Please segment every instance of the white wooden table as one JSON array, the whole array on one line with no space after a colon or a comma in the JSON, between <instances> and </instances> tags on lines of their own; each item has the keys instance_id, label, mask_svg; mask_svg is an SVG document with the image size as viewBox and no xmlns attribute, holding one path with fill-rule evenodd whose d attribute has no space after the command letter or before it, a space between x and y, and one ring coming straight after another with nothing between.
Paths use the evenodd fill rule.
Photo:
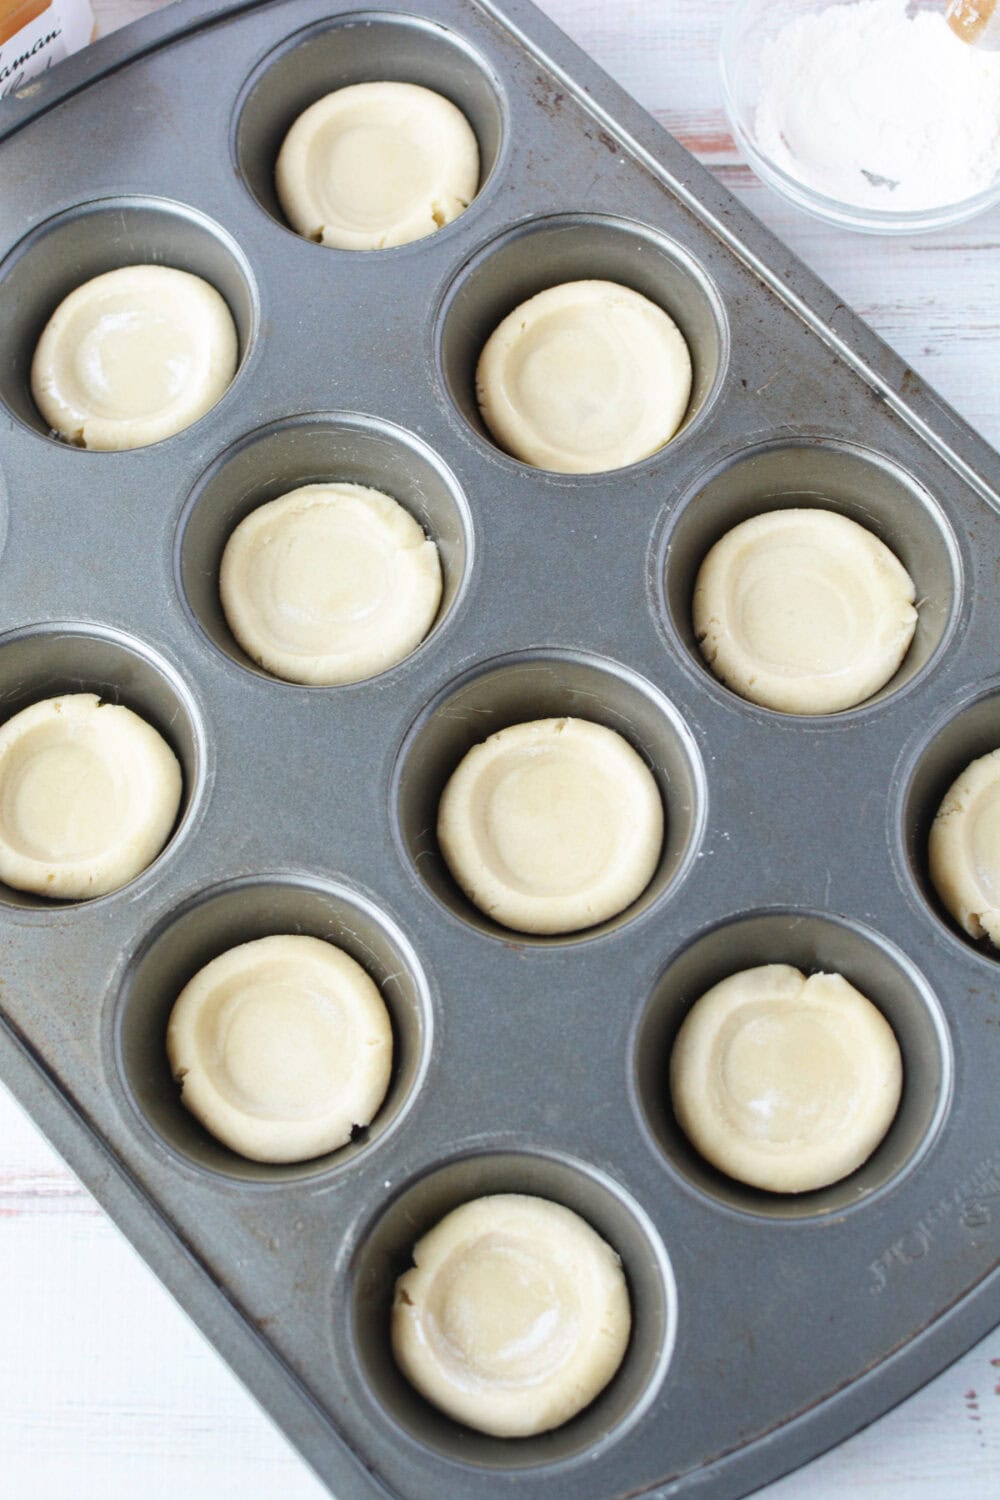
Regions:
<instances>
[{"instance_id":1,"label":"white wooden table","mask_svg":"<svg viewBox=\"0 0 1000 1500\"><path fill-rule=\"evenodd\" d=\"M326 1494L16 1107L0 1088L0 1495L13 1500L217 1500L322 1500ZM721 112L715 69L717 35L727 0L535 0L708 166L993 443L1000 447L1000 210L947 234L909 240L882 240L851 236L806 219L758 184L736 155ZM908 1402L841 1447L762 1492L770 1500L994 1500L1000 1495L1000 1330ZM156 8L162 0L95 0L102 34Z\"/></svg>"}]
</instances>

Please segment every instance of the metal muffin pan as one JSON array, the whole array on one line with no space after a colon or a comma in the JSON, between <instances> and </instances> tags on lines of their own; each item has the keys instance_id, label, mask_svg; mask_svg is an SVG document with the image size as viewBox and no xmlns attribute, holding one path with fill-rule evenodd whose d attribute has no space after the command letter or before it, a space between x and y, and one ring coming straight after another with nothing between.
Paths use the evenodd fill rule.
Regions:
<instances>
[{"instance_id":1,"label":"metal muffin pan","mask_svg":"<svg viewBox=\"0 0 1000 1500\"><path fill-rule=\"evenodd\" d=\"M185 769L183 814L164 854L127 889L87 904L52 904L2 888L2 1076L339 1498L497 1495L515 1481L533 1497L737 1496L830 1445L920 1384L1000 1318L1000 1021L997 958L962 938L926 882L926 830L947 784L968 759L1000 743L995 637L1000 578L1000 459L568 41L522 0L422 0L419 14L294 0L226 7L185 0L46 75L0 108L0 701L5 715L52 693L90 688L136 708L168 736ZM463 1430L424 1403L394 1369L386 1336L392 1286L419 1234L464 1198L502 1189L542 1193L579 1210L621 1253L633 1300L634 1332L622 1369L593 1406L555 1433L508 1443ZM696 1157L673 1122L665 1089L669 1046L688 1004L724 973L769 960L842 971L881 1006L900 1038L907 1080L900 1114L874 1157L846 1182L800 1198L770 1197L725 1180ZM382 986L396 1034L390 1096L372 1127L342 1152L291 1168L252 1165L222 1148L181 1109L161 1044L171 1000L196 967L235 942L290 928L329 937L360 959ZM568 938L519 938L475 912L448 877L432 836L438 795L464 750L504 723L571 713L618 727L647 758L667 803L668 839L649 890L620 918ZM834 717L800 720L747 705L705 671L692 636L688 605L700 556L737 519L792 499L834 507L872 527L911 569L921 602L917 639L897 676L872 702ZM292 485L332 476L384 486L417 515L441 547L446 589L437 625L413 657L374 680L336 689L306 689L270 679L245 658L225 627L215 585L225 535L249 509ZM692 346L696 384L685 428L664 450L627 470L578 478L532 470L495 449L476 414L472 373L481 341L516 301L558 280L620 279L667 307ZM204 274L229 300L241 337L241 368L221 402L189 430L145 450L83 452L49 437L29 398L28 371L36 337L60 297L91 274L148 258ZM281 222L270 177L278 141L298 111L331 86L382 76L429 84L464 108L483 147L484 185L468 212L431 238L388 252L345 254L301 240Z\"/></svg>"}]
</instances>

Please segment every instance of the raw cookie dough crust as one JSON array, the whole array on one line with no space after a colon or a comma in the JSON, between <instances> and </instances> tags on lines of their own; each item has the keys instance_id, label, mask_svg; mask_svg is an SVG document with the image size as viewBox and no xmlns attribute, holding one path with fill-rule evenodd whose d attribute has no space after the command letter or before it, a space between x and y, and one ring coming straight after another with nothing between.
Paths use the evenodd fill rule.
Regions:
<instances>
[{"instance_id":1,"label":"raw cookie dough crust","mask_svg":"<svg viewBox=\"0 0 1000 1500\"><path fill-rule=\"evenodd\" d=\"M867 1159L883 1139L895 1115L902 1089L902 1064L896 1036L878 1009L839 974L814 974L806 978L798 969L777 963L742 971L715 985L694 1004L678 1031L670 1062L670 1088L676 1119L698 1152L727 1176L774 1193L801 1193L824 1187L850 1174Z\"/></svg>"},{"instance_id":2,"label":"raw cookie dough crust","mask_svg":"<svg viewBox=\"0 0 1000 1500\"><path fill-rule=\"evenodd\" d=\"M484 422L500 447L527 464L559 473L598 473L633 464L659 450L675 435L687 412L692 386L692 361L686 341L669 315L646 297L614 282L583 280L550 287L516 307L497 327L483 348L476 371L477 399Z\"/></svg>"},{"instance_id":3,"label":"raw cookie dough crust","mask_svg":"<svg viewBox=\"0 0 1000 1500\"><path fill-rule=\"evenodd\" d=\"M373 980L348 954L321 939L295 934L267 936L232 948L205 965L184 987L171 1012L165 1041L171 1069L182 1089L182 1102L218 1140L248 1159L273 1163L303 1162L346 1145L355 1128L370 1125L382 1103L390 1080L393 1044L391 1022L384 1002Z\"/></svg>"},{"instance_id":4,"label":"raw cookie dough crust","mask_svg":"<svg viewBox=\"0 0 1000 1500\"><path fill-rule=\"evenodd\" d=\"M41 415L56 433L80 447L105 451L141 448L173 435L199 419L219 400L235 375L239 343L230 309L216 289L198 276L171 267L141 264L110 271L81 284L59 304L43 331L35 350L31 372L31 392Z\"/></svg>"},{"instance_id":5,"label":"raw cookie dough crust","mask_svg":"<svg viewBox=\"0 0 1000 1500\"><path fill-rule=\"evenodd\" d=\"M636 900L651 880L662 851L664 812L656 780L637 752L617 732L586 720L545 719L509 726L470 750L450 777L440 802L437 831L441 849L453 877L476 906L500 924L526 933L559 934L591 927L618 914Z\"/></svg>"},{"instance_id":6,"label":"raw cookie dough crust","mask_svg":"<svg viewBox=\"0 0 1000 1500\"><path fill-rule=\"evenodd\" d=\"M371 250L397 246L428 236L463 213L477 193L480 169L479 148L474 132L462 112L448 99L422 86L400 82L369 82L344 87L320 99L301 114L287 133L276 162L275 179L279 201L290 224L300 235L333 248Z\"/></svg>"},{"instance_id":7,"label":"raw cookie dough crust","mask_svg":"<svg viewBox=\"0 0 1000 1500\"><path fill-rule=\"evenodd\" d=\"M471 1200L454 1210L422 1237L413 1250L414 1267L398 1279L392 1314L392 1347L399 1368L419 1392L448 1415L474 1429L501 1437L526 1437L561 1425L591 1403L616 1373L627 1349L631 1324L629 1295L618 1255L581 1217L563 1206L534 1196L507 1194Z\"/></svg>"},{"instance_id":8,"label":"raw cookie dough crust","mask_svg":"<svg viewBox=\"0 0 1000 1500\"><path fill-rule=\"evenodd\" d=\"M845 516L823 509L789 508L760 514L732 528L710 549L698 573L693 598L693 626L702 654L714 674L743 698L767 708L802 715L828 714L849 709L867 700L891 679L908 651L917 621L914 583L895 555L873 534Z\"/></svg>"},{"instance_id":9,"label":"raw cookie dough crust","mask_svg":"<svg viewBox=\"0 0 1000 1500\"><path fill-rule=\"evenodd\" d=\"M278 678L309 685L339 685L372 677L405 659L427 635L438 613L443 588L439 554L416 520L390 496L358 484L306 484L256 509L237 526L225 546L220 572L220 596L226 619L238 643L253 660Z\"/></svg>"},{"instance_id":10,"label":"raw cookie dough crust","mask_svg":"<svg viewBox=\"0 0 1000 1500\"><path fill-rule=\"evenodd\" d=\"M127 708L102 702L95 694L83 692L39 701L10 718L0 729L0 878L14 888L63 899L86 899L113 892L139 875L162 852L176 821L182 793L181 769L174 753L154 727Z\"/></svg>"},{"instance_id":11,"label":"raw cookie dough crust","mask_svg":"<svg viewBox=\"0 0 1000 1500\"><path fill-rule=\"evenodd\" d=\"M977 940L987 937L993 946L1000 948L1000 749L974 760L951 785L935 817L929 836L929 868L931 880L942 902L967 935Z\"/></svg>"}]
</instances>

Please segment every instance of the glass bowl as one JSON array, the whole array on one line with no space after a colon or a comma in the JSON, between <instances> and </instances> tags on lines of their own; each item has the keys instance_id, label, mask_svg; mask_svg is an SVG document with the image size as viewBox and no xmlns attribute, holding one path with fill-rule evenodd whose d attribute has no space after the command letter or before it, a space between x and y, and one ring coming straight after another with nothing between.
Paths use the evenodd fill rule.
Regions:
<instances>
[{"instance_id":1,"label":"glass bowl","mask_svg":"<svg viewBox=\"0 0 1000 1500\"><path fill-rule=\"evenodd\" d=\"M935 206L917 209L863 206L826 195L789 173L769 156L756 137L755 116L759 96L762 54L765 47L790 20L807 13L825 10L838 0L738 0L732 6L722 32L720 48L720 69L724 104L736 143L760 178L787 200L814 216L837 225L868 233L903 235L934 230L962 222L1000 202L1000 171L989 187L973 196ZM926 7L943 13L943 0L911 0L910 11Z\"/></svg>"}]
</instances>

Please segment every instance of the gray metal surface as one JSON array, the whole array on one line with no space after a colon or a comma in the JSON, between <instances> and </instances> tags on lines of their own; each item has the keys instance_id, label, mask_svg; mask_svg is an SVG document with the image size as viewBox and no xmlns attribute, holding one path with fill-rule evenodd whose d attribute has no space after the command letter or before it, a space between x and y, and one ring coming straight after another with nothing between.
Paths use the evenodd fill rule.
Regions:
<instances>
[{"instance_id":1,"label":"gray metal surface","mask_svg":"<svg viewBox=\"0 0 1000 1500\"><path fill-rule=\"evenodd\" d=\"M1000 1317L1000 1024L996 959L966 942L938 910L925 878L926 830L943 790L966 761L999 743L1000 459L529 4L426 0L418 18L381 5L343 15L314 0L225 8L184 0L0 104L0 700L5 715L51 693L92 688L140 710L172 741L186 771L183 816L168 850L128 889L89 904L58 906L0 889L2 1075L341 1500L523 1492L559 1500L664 1495L737 1496L828 1446L921 1383ZM394 1370L386 1341L390 1290L420 1232L468 1195L537 1190L579 1209L621 1252L633 1297L634 1337L619 1376L588 1411L552 1435L506 1443L461 1430L421 1402ZM687 1004L724 973L765 960L841 970L881 1006L898 1032L907 1076L903 1106L882 1148L848 1181L798 1200L766 1197L713 1175L683 1143L665 1097L668 1048ZM397 1062L388 1102L367 1136L333 1157L289 1169L245 1163L209 1139L180 1107L161 1045L169 1005L192 970L232 942L291 928L332 937L381 981L397 1034ZM575 713L619 727L648 758L668 807L667 847L649 891L621 918L570 940L517 939L473 911L447 877L431 833L442 783L466 748L506 722ZM913 573L922 604L915 646L888 689L858 711L805 722L737 700L702 667L688 622L693 573L707 546L736 520L792 497L844 510L880 534ZM446 596L434 633L410 659L372 682L309 690L267 679L229 637L214 587L222 544L240 516L293 484L331 476L380 485L415 512L442 547ZM618 278L667 306L692 345L697 381L686 429L664 450L632 469L576 479L527 469L491 446L476 414L471 373L482 340L520 298L581 275ZM241 371L219 405L188 431L146 450L92 454L51 441L32 406L26 375L41 326L64 293L98 271L148 258L205 274L229 299L242 339ZM365 77L401 77L440 88L468 112L482 144L487 181L470 211L431 240L360 256L306 243L278 222L269 171L284 128L319 92Z\"/></svg>"}]
</instances>

